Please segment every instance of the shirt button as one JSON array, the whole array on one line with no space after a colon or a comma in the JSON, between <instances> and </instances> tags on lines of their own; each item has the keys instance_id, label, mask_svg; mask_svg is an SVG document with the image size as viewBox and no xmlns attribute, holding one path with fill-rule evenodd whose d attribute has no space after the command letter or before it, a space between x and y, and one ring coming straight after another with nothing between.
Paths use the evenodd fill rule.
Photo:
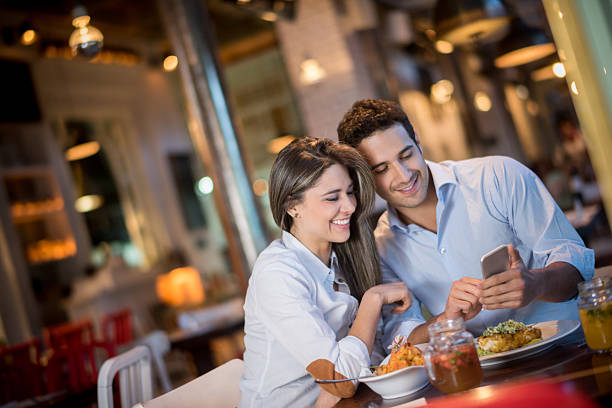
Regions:
<instances>
[{"instance_id":1,"label":"shirt button","mask_svg":"<svg viewBox=\"0 0 612 408\"><path fill-rule=\"evenodd\" d=\"M446 252L446 247L445 249L444 247L440 249L440 252L443 256Z\"/></svg>"}]
</instances>

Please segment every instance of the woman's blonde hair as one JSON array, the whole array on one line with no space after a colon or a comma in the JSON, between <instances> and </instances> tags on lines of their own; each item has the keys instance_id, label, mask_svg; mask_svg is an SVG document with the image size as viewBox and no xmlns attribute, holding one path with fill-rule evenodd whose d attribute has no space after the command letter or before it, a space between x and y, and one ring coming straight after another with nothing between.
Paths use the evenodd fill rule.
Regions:
<instances>
[{"instance_id":1,"label":"woman's blonde hair","mask_svg":"<svg viewBox=\"0 0 612 408\"><path fill-rule=\"evenodd\" d=\"M290 231L294 219L286 212L302 200L304 192L315 185L325 170L334 164L340 164L346 168L352 180L356 202L356 209L350 222L350 237L345 243L331 243L338 258L339 265L353 294L359 301L367 289L380 283L379 259L372 231L367 218L372 209L375 196L374 180L368 164L356 150L349 146L336 143L328 139L318 139L306 137L292 142L279 153L272 167L269 180L269 194L271 210L276 224L283 230Z\"/></svg>"}]
</instances>

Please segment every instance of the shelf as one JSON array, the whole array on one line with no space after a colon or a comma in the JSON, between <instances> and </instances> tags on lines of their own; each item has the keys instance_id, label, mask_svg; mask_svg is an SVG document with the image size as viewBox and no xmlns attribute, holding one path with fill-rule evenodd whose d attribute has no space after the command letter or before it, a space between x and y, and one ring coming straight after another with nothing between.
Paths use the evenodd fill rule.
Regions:
<instances>
[{"instance_id":1,"label":"shelf","mask_svg":"<svg viewBox=\"0 0 612 408\"><path fill-rule=\"evenodd\" d=\"M29 202L19 202L11 204L11 211L14 223L20 223L40 220L48 216L54 215L63 211L64 207L64 203L61 197L56 197L51 199Z\"/></svg>"},{"instance_id":2,"label":"shelf","mask_svg":"<svg viewBox=\"0 0 612 408\"><path fill-rule=\"evenodd\" d=\"M26 250L26 256L29 263L33 265L54 261L58 261L75 255L77 251L76 243L72 237L69 238L52 240L44 239L32 244L28 244Z\"/></svg>"},{"instance_id":3,"label":"shelf","mask_svg":"<svg viewBox=\"0 0 612 408\"><path fill-rule=\"evenodd\" d=\"M14 216L12 221L16 224L20 224L32 222L39 221L48 217L55 216L63 212L62 208L57 210L47 212L35 214L19 216Z\"/></svg>"}]
</instances>

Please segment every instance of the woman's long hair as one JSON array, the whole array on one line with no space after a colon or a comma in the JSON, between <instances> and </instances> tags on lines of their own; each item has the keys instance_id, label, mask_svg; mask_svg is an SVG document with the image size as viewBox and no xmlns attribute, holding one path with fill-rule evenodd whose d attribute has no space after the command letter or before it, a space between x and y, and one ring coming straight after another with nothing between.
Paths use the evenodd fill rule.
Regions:
<instances>
[{"instance_id":1,"label":"woman's long hair","mask_svg":"<svg viewBox=\"0 0 612 408\"><path fill-rule=\"evenodd\" d=\"M357 204L350 223L350 237L345 243L331 243L338 258L339 265L344 274L353 296L360 300L366 290L380 282L379 258L370 225L366 219L373 207L375 193L373 176L367 163L356 150L349 146L336 143L328 139L318 139L306 137L292 142L279 153L272 167L269 180L269 195L272 214L277 225L283 230L290 231L294 219L286 211L302 200L304 192L315 185L325 170L334 164L343 165L347 169L352 181Z\"/></svg>"}]
</instances>

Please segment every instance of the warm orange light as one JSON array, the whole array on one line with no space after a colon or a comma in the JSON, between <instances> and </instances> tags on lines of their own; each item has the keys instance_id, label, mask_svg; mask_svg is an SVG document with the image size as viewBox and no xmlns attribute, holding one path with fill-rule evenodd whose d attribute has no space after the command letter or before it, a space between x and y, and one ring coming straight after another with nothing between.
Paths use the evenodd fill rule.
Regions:
<instances>
[{"instance_id":1,"label":"warm orange light","mask_svg":"<svg viewBox=\"0 0 612 408\"><path fill-rule=\"evenodd\" d=\"M435 42L435 47L437 51L443 54L449 54L453 52L454 51L454 47L452 43L451 43L447 41L439 40Z\"/></svg>"},{"instance_id":2,"label":"warm orange light","mask_svg":"<svg viewBox=\"0 0 612 408\"><path fill-rule=\"evenodd\" d=\"M270 22L275 22L277 19L277 15L273 12L272 12L266 11L268 12L263 12L260 16L261 19Z\"/></svg>"},{"instance_id":3,"label":"warm orange light","mask_svg":"<svg viewBox=\"0 0 612 408\"><path fill-rule=\"evenodd\" d=\"M205 296L200 276L197 270L192 267L181 267L173 270L166 274L158 276L156 282L156 290L158 298L163 302L172 306L187 306L200 304L204 301Z\"/></svg>"},{"instance_id":4,"label":"warm orange light","mask_svg":"<svg viewBox=\"0 0 612 408\"><path fill-rule=\"evenodd\" d=\"M65 155L66 160L71 161L79 160L93 155L97 153L100 149L100 144L96 141L91 141L76 145L66 150Z\"/></svg>"},{"instance_id":5,"label":"warm orange light","mask_svg":"<svg viewBox=\"0 0 612 408\"><path fill-rule=\"evenodd\" d=\"M475 93L474 100L474 105L478 110L483 112L487 112L491 109L492 105L492 103L489 97L485 92L479 91Z\"/></svg>"},{"instance_id":6,"label":"warm orange light","mask_svg":"<svg viewBox=\"0 0 612 408\"><path fill-rule=\"evenodd\" d=\"M173 71L177 68L178 64L178 60L177 56L173 55L169 55L164 59L163 63L163 67L164 71L168 72L172 72Z\"/></svg>"},{"instance_id":7,"label":"warm orange light","mask_svg":"<svg viewBox=\"0 0 612 408\"><path fill-rule=\"evenodd\" d=\"M266 193L268 188L266 179L256 179L253 183L253 187L254 193L258 196L262 196Z\"/></svg>"},{"instance_id":8,"label":"warm orange light","mask_svg":"<svg viewBox=\"0 0 612 408\"><path fill-rule=\"evenodd\" d=\"M277 154L285 147L292 142L296 137L292 135L283 135L285 136L280 136L269 141L267 145L267 150L273 154Z\"/></svg>"},{"instance_id":9,"label":"warm orange light","mask_svg":"<svg viewBox=\"0 0 612 408\"><path fill-rule=\"evenodd\" d=\"M34 43L37 39L37 35L36 31L32 29L27 29L29 30L24 31L21 37L21 43L24 45L30 45Z\"/></svg>"}]
</instances>

